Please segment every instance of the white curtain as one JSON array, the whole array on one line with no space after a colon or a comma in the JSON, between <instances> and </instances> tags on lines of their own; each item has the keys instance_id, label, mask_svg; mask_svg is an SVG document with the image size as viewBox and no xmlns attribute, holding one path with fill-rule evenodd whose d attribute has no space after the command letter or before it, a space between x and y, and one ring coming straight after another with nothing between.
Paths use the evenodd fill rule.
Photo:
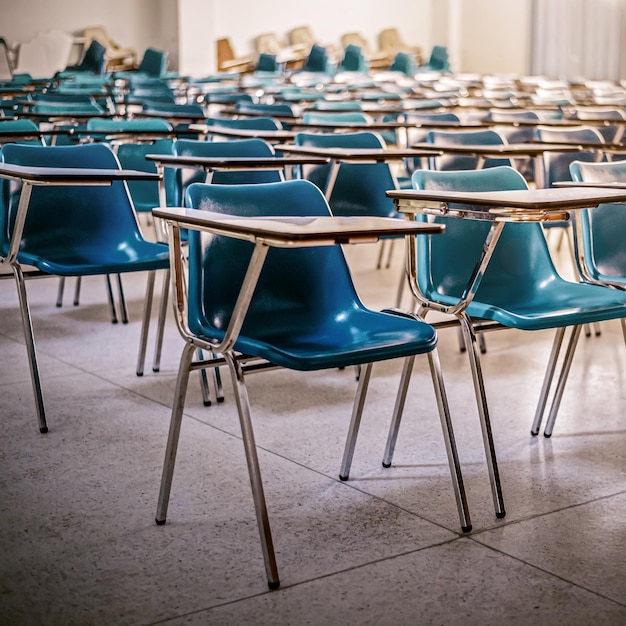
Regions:
<instances>
[{"instance_id":1,"label":"white curtain","mask_svg":"<svg viewBox=\"0 0 626 626\"><path fill-rule=\"evenodd\" d=\"M533 23L532 28L533 38L531 70L533 74L545 75L551 78L583 78L595 80L611 79L618 80L620 76L620 61L622 41L622 15L624 0L533 0Z\"/></svg>"}]
</instances>

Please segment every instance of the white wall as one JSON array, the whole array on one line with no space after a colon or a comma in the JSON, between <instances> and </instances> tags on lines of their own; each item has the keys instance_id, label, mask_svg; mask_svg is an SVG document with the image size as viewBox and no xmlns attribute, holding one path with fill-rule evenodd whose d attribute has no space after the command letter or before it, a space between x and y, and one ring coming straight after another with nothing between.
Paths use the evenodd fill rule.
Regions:
<instances>
[{"instance_id":1,"label":"white wall","mask_svg":"<svg viewBox=\"0 0 626 626\"><path fill-rule=\"evenodd\" d=\"M460 40L458 44L458 71L464 72L488 74L505 73L516 73L522 75L529 73L530 62L531 18L532 0L461 0L456 3L460 10L456 16L451 16L452 20L459 20L457 27L460 33Z\"/></svg>"}]
</instances>

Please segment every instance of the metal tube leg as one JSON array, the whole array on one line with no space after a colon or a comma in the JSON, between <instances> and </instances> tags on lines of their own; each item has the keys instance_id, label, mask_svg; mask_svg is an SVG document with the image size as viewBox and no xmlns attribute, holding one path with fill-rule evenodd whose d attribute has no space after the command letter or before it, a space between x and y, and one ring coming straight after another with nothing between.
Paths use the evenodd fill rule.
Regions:
<instances>
[{"instance_id":1,"label":"metal tube leg","mask_svg":"<svg viewBox=\"0 0 626 626\"><path fill-rule=\"evenodd\" d=\"M40 433L47 433L48 429L45 416L45 412L39 372L33 331L24 278L21 268L17 265L12 265L13 271L16 282L19 300L24 332L24 337L26 345L29 364L39 426Z\"/></svg>"},{"instance_id":2,"label":"metal tube leg","mask_svg":"<svg viewBox=\"0 0 626 626\"><path fill-rule=\"evenodd\" d=\"M216 388L216 399L218 403L224 402L224 392L221 377L220 367L213 368L215 386Z\"/></svg>"},{"instance_id":3,"label":"metal tube leg","mask_svg":"<svg viewBox=\"0 0 626 626\"><path fill-rule=\"evenodd\" d=\"M108 298L111 315L111 322L116 325L118 322L117 314L115 308L114 298L111 284L110 275L106 275L105 278Z\"/></svg>"},{"instance_id":4,"label":"metal tube leg","mask_svg":"<svg viewBox=\"0 0 626 626\"><path fill-rule=\"evenodd\" d=\"M531 429L531 435L537 436L539 432L552 382L566 327L562 327L557 329L553 342L552 348L547 367L539 399Z\"/></svg>"},{"instance_id":5,"label":"metal tube leg","mask_svg":"<svg viewBox=\"0 0 626 626\"><path fill-rule=\"evenodd\" d=\"M142 376L144 372L144 368L147 342L152 305L155 280L156 270L150 270L148 274L145 299L144 300L144 313L142 323L140 338L140 344L138 356L136 372L137 376Z\"/></svg>"},{"instance_id":6,"label":"metal tube leg","mask_svg":"<svg viewBox=\"0 0 626 626\"><path fill-rule=\"evenodd\" d=\"M407 395L410 380L415 360L415 356L406 357L404 364L392 417L382 463L383 467L387 468L391 466L398 433Z\"/></svg>"},{"instance_id":7,"label":"metal tube leg","mask_svg":"<svg viewBox=\"0 0 626 626\"><path fill-rule=\"evenodd\" d=\"M465 492L461 469L456 446L447 398L437 350L436 349L428 354L428 359L435 392L450 469L454 493L457 505L461 526L463 532L470 532L472 527L469 509Z\"/></svg>"},{"instance_id":8,"label":"metal tube leg","mask_svg":"<svg viewBox=\"0 0 626 626\"><path fill-rule=\"evenodd\" d=\"M62 307L63 303L63 299L65 283L65 276L61 276L59 279L57 294L56 307Z\"/></svg>"},{"instance_id":9,"label":"metal tube leg","mask_svg":"<svg viewBox=\"0 0 626 626\"><path fill-rule=\"evenodd\" d=\"M203 401L203 406L209 406L212 404L211 399L210 392L206 370L204 368L199 370L201 390ZM201 361L204 359L204 355L202 349L198 348L197 351L198 360Z\"/></svg>"},{"instance_id":10,"label":"metal tube leg","mask_svg":"<svg viewBox=\"0 0 626 626\"><path fill-rule=\"evenodd\" d=\"M361 369L359 380L350 423L345 447L339 475L340 480L344 481L348 480L362 414L372 369L372 363L367 363Z\"/></svg>"},{"instance_id":11,"label":"metal tube leg","mask_svg":"<svg viewBox=\"0 0 626 626\"><path fill-rule=\"evenodd\" d=\"M559 379L557 383L553 400L544 431L544 436L549 437L551 436L560 405L565 386L571 366L581 330L581 325L573 327L564 358Z\"/></svg>"},{"instance_id":12,"label":"metal tube leg","mask_svg":"<svg viewBox=\"0 0 626 626\"><path fill-rule=\"evenodd\" d=\"M170 269L166 269L164 273L162 290L157 328L157 334L155 342L155 350L152 368L154 372L158 372L160 369L160 361L161 357L165 322L167 315L167 310L169 294L170 273Z\"/></svg>"},{"instance_id":13,"label":"metal tube leg","mask_svg":"<svg viewBox=\"0 0 626 626\"><path fill-rule=\"evenodd\" d=\"M121 274L117 274L117 280L119 296L120 315L122 320L123 325L128 323L128 313L124 294Z\"/></svg>"},{"instance_id":14,"label":"metal tube leg","mask_svg":"<svg viewBox=\"0 0 626 626\"><path fill-rule=\"evenodd\" d=\"M195 348L192 343L186 343L181 356L172 409L170 425L157 507L155 522L159 525L165 525L178 444L191 362Z\"/></svg>"},{"instance_id":15,"label":"metal tube leg","mask_svg":"<svg viewBox=\"0 0 626 626\"><path fill-rule=\"evenodd\" d=\"M82 277L81 276L77 276L76 278L73 303L74 306L78 306L79 304L81 285L82 280L81 282Z\"/></svg>"},{"instance_id":16,"label":"metal tube leg","mask_svg":"<svg viewBox=\"0 0 626 626\"><path fill-rule=\"evenodd\" d=\"M378 258L377 259L376 270L381 269L383 262L383 260L385 248L387 244L387 240L384 239L380 241Z\"/></svg>"},{"instance_id":17,"label":"metal tube leg","mask_svg":"<svg viewBox=\"0 0 626 626\"><path fill-rule=\"evenodd\" d=\"M239 415L246 458L259 531L269 589L277 589L280 583L266 504L250 414L250 407L242 369L240 365L230 353L224 354L230 370Z\"/></svg>"},{"instance_id":18,"label":"metal tube leg","mask_svg":"<svg viewBox=\"0 0 626 626\"><path fill-rule=\"evenodd\" d=\"M393 256L393 252L394 244L396 240L394 239L390 239L389 242L389 249L385 266L388 269L391 265L391 261Z\"/></svg>"},{"instance_id":19,"label":"metal tube leg","mask_svg":"<svg viewBox=\"0 0 626 626\"><path fill-rule=\"evenodd\" d=\"M625 344L626 342L626 318L622 318L621 321L622 330L624 338Z\"/></svg>"},{"instance_id":20,"label":"metal tube leg","mask_svg":"<svg viewBox=\"0 0 626 626\"><path fill-rule=\"evenodd\" d=\"M471 322L464 314L459 317L471 368L481 427L490 481L494 503L496 517L501 518L505 517L505 510L495 448L492 433L484 383L475 334L472 329Z\"/></svg>"}]
</instances>

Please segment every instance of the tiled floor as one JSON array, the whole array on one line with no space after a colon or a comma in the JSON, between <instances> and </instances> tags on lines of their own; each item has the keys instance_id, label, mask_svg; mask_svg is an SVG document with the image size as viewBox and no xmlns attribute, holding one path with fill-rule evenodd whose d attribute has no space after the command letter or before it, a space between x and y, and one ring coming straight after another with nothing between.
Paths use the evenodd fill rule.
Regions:
<instances>
[{"instance_id":1,"label":"tiled floor","mask_svg":"<svg viewBox=\"0 0 626 626\"><path fill-rule=\"evenodd\" d=\"M383 469L380 463L400 369L399 362L375 366L350 481L343 483L337 477L355 386L353 370L302 374L276 371L249 377L249 393L282 583L278 592L267 589L235 407L227 380L225 403L204 408L196 374L191 378L167 523L157 528L154 517L181 340L169 319L160 373L134 374L144 275L125 278L132 323L114 326L108 322L103 278L85 280L80 306L55 307L56 278L28 282L50 430L45 436L38 432L14 283L0 280L0 418L0 625L115 624L379 624L626 624L626 352L618 322L602 324L602 336L581 339L553 438L531 438L529 429L551 341L552 333L521 334L509 331L489 334L483 363L507 508L506 519L495 519L466 357L459 352L455 329L440 332L440 353L474 525L472 534L461 536L435 404L425 360L416 366L392 468ZM347 250L364 301L379 308L393 303L401 261L397 254L390 270L374 271L374 250L366 246Z\"/></svg>"}]
</instances>

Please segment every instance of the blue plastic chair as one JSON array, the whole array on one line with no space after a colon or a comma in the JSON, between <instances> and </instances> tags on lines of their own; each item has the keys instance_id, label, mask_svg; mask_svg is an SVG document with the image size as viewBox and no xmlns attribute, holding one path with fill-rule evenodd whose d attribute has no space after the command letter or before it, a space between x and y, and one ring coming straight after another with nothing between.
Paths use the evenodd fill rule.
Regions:
<instances>
[{"instance_id":1,"label":"blue plastic chair","mask_svg":"<svg viewBox=\"0 0 626 626\"><path fill-rule=\"evenodd\" d=\"M173 147L173 154L179 156L212 157L271 157L275 154L271 145L261 139L252 138L239 140L221 141L188 140L180 139L175 141ZM213 173L211 180L212 184L255 184L265 182L276 182L282 180L282 175L280 171L247 170L249 171L217 171ZM194 170L191 174L183 176L182 185L183 198L188 186L196 182L205 182L206 174L200 170Z\"/></svg>"},{"instance_id":2,"label":"blue plastic chair","mask_svg":"<svg viewBox=\"0 0 626 626\"><path fill-rule=\"evenodd\" d=\"M626 291L626 258L624 254L624 243L626 231L626 216L623 205L605 204L592 209L581 210L577 215L579 228L574 230L575 238L583 253L577 257L582 275L589 281L610 285ZM626 161L591 163L580 161L575 161L570 164L570 170L573 181L606 183L617 182L626 183ZM622 328L626 341L626 321L622 318Z\"/></svg>"},{"instance_id":3,"label":"blue plastic chair","mask_svg":"<svg viewBox=\"0 0 626 626\"><path fill-rule=\"evenodd\" d=\"M123 181L115 181L109 186L37 186L32 189L26 221L14 271L20 297L20 305L24 326L41 432L47 432L31 319L21 266L31 266L45 274L60 276L82 276L115 274L138 271L149 271L139 353L145 350L156 270L169 268L169 253L166 245L145 240L140 230L127 189ZM119 162L109 147L104 144L53 147L6 144L0 149L0 159L5 163L27 166L103 169L120 169ZM19 188L12 191L6 210L0 216L0 255L6 256L21 191Z\"/></svg>"},{"instance_id":4,"label":"blue plastic chair","mask_svg":"<svg viewBox=\"0 0 626 626\"><path fill-rule=\"evenodd\" d=\"M239 118L216 117L206 118L205 123L210 126L218 126L226 128L250 130L281 130L284 126L277 120L268 116L257 116L259 117Z\"/></svg>"},{"instance_id":5,"label":"blue plastic chair","mask_svg":"<svg viewBox=\"0 0 626 626\"><path fill-rule=\"evenodd\" d=\"M87 48L81 60L78 64L65 67L65 72L87 72L98 75L103 74L106 66L106 60L105 56L106 52L106 47L96 40L94 39Z\"/></svg>"},{"instance_id":6,"label":"blue plastic chair","mask_svg":"<svg viewBox=\"0 0 626 626\"><path fill-rule=\"evenodd\" d=\"M457 305L466 289L490 230L503 226L497 246L473 298L467 307L455 313L462 329L471 366L497 515L504 516L504 507L478 350L476 346L475 324L522 330L557 329L553 352L550 358L531 431L534 436L538 433L555 369L560 346L567 327L574 327L571 338L576 341L582 324L621 318L626 315L626 294L606 287L568 281L561 277L555 268L540 222L501 224L476 220L436 217L435 221L446 225L446 234L438 240L434 237L418 238L416 284L432 309L437 310ZM484 170L445 172L418 170L412 175L415 189L462 191L491 191L525 189L528 185L520 173L509 167L497 167Z\"/></svg>"},{"instance_id":7,"label":"blue plastic chair","mask_svg":"<svg viewBox=\"0 0 626 626\"><path fill-rule=\"evenodd\" d=\"M360 379L341 472L341 479L348 479L350 461L373 362L396 358L406 358L404 375L409 376L415 355L425 354L429 356L448 455L461 522L464 532L471 528L436 349L437 336L431 326L414 317L368 310L358 298L341 246L318 246L297 249L270 248L241 329L232 347L220 352L229 367L236 397L269 586L274 590L280 584L255 443L245 380L246 364L261 370L264 364L303 372L362 364L365 370ZM250 243L221 236L202 237L198 231L191 231L189 239L189 283L185 289L184 275L177 278L179 310L183 311L187 291L186 316L179 320L179 327L186 340L180 363L156 517L157 524L165 524L189 373L194 350L198 348L215 352L224 338L247 267L254 257ZM187 205L198 209L245 217L270 216L330 216L329 207L320 191L308 181L298 180L272 184L251 185L192 185L187 192Z\"/></svg>"},{"instance_id":8,"label":"blue plastic chair","mask_svg":"<svg viewBox=\"0 0 626 626\"><path fill-rule=\"evenodd\" d=\"M487 129L485 130L458 130L448 131L440 130L430 131L426 136L426 141L436 146L475 145L501 145L505 143L501 135L493 130ZM470 155L444 154L444 155L430 158L430 168L443 171L476 169L479 164L479 158ZM482 167L486 168L511 165L510 159L494 158L485 158Z\"/></svg>"},{"instance_id":9,"label":"blue plastic chair","mask_svg":"<svg viewBox=\"0 0 626 626\"><path fill-rule=\"evenodd\" d=\"M339 72L351 72L366 73L368 70L368 64L360 46L353 44L349 44L345 47L343 56L337 70Z\"/></svg>"},{"instance_id":10,"label":"blue plastic chair","mask_svg":"<svg viewBox=\"0 0 626 626\"><path fill-rule=\"evenodd\" d=\"M388 163L341 163L339 167L334 186L328 200L334 215L365 215L391 217L399 217L392 200L386 196L386 191L397 188L397 183ZM370 131L331 133L297 133L294 140L296 145L301 146L348 148L384 148L384 142L379 135ZM330 167L329 165L304 167L305 177L316 184L322 191L326 190Z\"/></svg>"}]
</instances>

